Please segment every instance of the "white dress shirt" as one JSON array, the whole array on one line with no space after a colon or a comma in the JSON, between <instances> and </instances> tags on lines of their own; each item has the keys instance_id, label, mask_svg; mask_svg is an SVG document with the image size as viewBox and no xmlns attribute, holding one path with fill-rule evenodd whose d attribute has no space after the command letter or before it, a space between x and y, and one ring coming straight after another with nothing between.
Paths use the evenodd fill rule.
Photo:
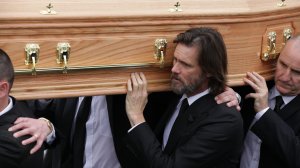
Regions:
<instances>
[{"instance_id":1,"label":"white dress shirt","mask_svg":"<svg viewBox=\"0 0 300 168\"><path fill-rule=\"evenodd\" d=\"M0 116L4 115L6 113L13 108L13 102L11 98L9 96L9 104L0 112Z\"/></svg>"},{"instance_id":2,"label":"white dress shirt","mask_svg":"<svg viewBox=\"0 0 300 168\"><path fill-rule=\"evenodd\" d=\"M92 100L91 109L90 115L86 124L86 139L84 155L84 168L119 168L121 167L116 155L109 121L107 105L106 96L93 96ZM77 105L76 114L77 116L78 109L83 98L84 97L79 97L79 101Z\"/></svg>"},{"instance_id":3,"label":"white dress shirt","mask_svg":"<svg viewBox=\"0 0 300 168\"><path fill-rule=\"evenodd\" d=\"M268 102L269 106L256 114L250 126L245 139L243 152L241 157L240 168L257 168L259 167L260 153L260 149L262 141L254 134L251 130L252 125L262 117L269 108L269 107L273 109L274 109L276 96L279 96L280 94L276 89L275 85L269 92ZM282 96L284 103L281 107L282 108L296 97L297 96Z\"/></svg>"}]
</instances>

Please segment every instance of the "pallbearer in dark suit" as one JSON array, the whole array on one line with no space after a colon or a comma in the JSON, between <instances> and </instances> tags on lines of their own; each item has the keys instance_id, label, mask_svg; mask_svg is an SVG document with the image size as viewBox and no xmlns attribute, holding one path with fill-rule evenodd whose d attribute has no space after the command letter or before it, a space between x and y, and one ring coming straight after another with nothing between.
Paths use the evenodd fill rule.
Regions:
<instances>
[{"instance_id":1,"label":"pallbearer in dark suit","mask_svg":"<svg viewBox=\"0 0 300 168\"><path fill-rule=\"evenodd\" d=\"M155 135L145 120L143 113L145 107L147 103L147 83L146 78L143 73L133 73L128 81L127 87L128 89L126 100L126 112L132 127L128 134L128 146L143 166L140 167L163 168L205 168L218 167L230 168L238 165L243 139L243 123L239 112L233 107L229 108L224 104L216 104L214 97L224 91L226 82L227 66L227 59L226 48L220 33L213 29L209 28L192 28L183 33L179 34L174 41L177 45L175 50L173 64L171 80L172 91L181 96L174 96L175 101L171 105L169 110L160 122ZM188 104L186 108L182 108L184 101Z\"/></svg>"},{"instance_id":2,"label":"pallbearer in dark suit","mask_svg":"<svg viewBox=\"0 0 300 168\"><path fill-rule=\"evenodd\" d=\"M276 65L275 80L274 78L275 85L271 86L269 92L264 78L255 72L247 73L247 78L245 78L245 82L253 88L255 92L247 95L246 98L255 98L245 102L242 108L242 113L245 119L246 128L249 128L245 140L244 148L241 161L241 168L300 168L300 95L300 36L296 36L289 40L280 54ZM280 97L284 101L280 103Z\"/></svg>"},{"instance_id":3,"label":"pallbearer in dark suit","mask_svg":"<svg viewBox=\"0 0 300 168\"><path fill-rule=\"evenodd\" d=\"M14 132L7 131L13 124L18 117L33 117L33 113L28 107L25 103L16 101L14 98L9 96L9 93L13 84L14 78L14 71L13 66L9 57L5 52L0 49L0 167L7 168L20 168L24 167L29 168L38 167L42 167L42 153L37 153L33 155L30 155L30 151L33 147L33 145L23 145L21 142L28 138L35 138L37 137L26 136L22 136L17 138L13 136Z\"/></svg>"}]
</instances>

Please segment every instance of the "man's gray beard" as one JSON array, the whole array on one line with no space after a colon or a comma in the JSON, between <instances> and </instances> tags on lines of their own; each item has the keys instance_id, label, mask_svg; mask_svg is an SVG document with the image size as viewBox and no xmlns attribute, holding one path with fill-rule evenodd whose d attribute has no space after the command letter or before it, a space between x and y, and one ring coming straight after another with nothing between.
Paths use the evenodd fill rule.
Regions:
<instances>
[{"instance_id":1,"label":"man's gray beard","mask_svg":"<svg viewBox=\"0 0 300 168\"><path fill-rule=\"evenodd\" d=\"M185 94L189 94L194 92L199 85L201 84L202 80L196 80L198 81L194 84L186 85L184 83L182 87L177 87L171 83L171 88L173 92L179 95Z\"/></svg>"}]
</instances>

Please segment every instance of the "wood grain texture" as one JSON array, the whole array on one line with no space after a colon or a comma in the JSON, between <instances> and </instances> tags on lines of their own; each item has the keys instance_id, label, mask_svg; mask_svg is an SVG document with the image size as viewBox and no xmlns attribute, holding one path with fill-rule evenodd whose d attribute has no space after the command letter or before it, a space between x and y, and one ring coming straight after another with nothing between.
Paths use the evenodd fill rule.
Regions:
<instances>
[{"instance_id":1,"label":"wood grain texture","mask_svg":"<svg viewBox=\"0 0 300 168\"><path fill-rule=\"evenodd\" d=\"M16 0L12 2L7 0L1 0L0 5L0 47L11 56L16 72L29 69L31 67L24 64L25 56L24 48L27 43L39 43L41 50L36 69L48 68L52 69L63 68L56 63L56 45L60 42L69 42L71 46L71 53L68 67L102 66L113 67L108 68L70 72L66 74L56 73L38 73L36 77L29 74L16 74L16 80L11 94L19 99L67 97L83 95L114 94L126 93L125 85L130 73L136 71L145 71L149 81L149 90L154 91L169 90L169 72L175 45L171 42L177 34L192 27L207 26L213 27L219 30L223 36L227 47L229 63L228 85L233 86L243 85L242 79L247 71L256 71L261 74L267 79L272 79L275 61L262 62L259 57L265 49L266 37L269 30L281 31L286 27L291 27L294 34L300 32L300 0L289 0L286 7L276 7L277 2L273 0L266 0L262 1L254 0L249 1L245 0L230 1L218 0L204 1L189 0L181 3L182 12L172 13L167 10L174 7L173 1L165 0L132 1L126 0L91 0L87 2L83 0L70 1L50 0L58 15L41 15L39 11L44 10L49 1L43 0ZM166 57L166 68L159 69L153 56L154 52L154 41L158 38L166 38L168 42ZM151 64L155 66L129 68L125 65ZM281 45L282 37L278 37L277 44ZM119 69L111 65L125 66Z\"/></svg>"}]
</instances>

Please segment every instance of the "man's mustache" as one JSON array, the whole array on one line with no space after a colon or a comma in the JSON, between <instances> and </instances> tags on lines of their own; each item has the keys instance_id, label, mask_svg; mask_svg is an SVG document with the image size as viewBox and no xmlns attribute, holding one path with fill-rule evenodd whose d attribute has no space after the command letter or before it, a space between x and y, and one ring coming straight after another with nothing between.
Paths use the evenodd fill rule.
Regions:
<instances>
[{"instance_id":1,"label":"man's mustache","mask_svg":"<svg viewBox=\"0 0 300 168\"><path fill-rule=\"evenodd\" d=\"M176 74L172 73L171 76L171 81L173 79L177 80L182 81L180 77Z\"/></svg>"}]
</instances>

